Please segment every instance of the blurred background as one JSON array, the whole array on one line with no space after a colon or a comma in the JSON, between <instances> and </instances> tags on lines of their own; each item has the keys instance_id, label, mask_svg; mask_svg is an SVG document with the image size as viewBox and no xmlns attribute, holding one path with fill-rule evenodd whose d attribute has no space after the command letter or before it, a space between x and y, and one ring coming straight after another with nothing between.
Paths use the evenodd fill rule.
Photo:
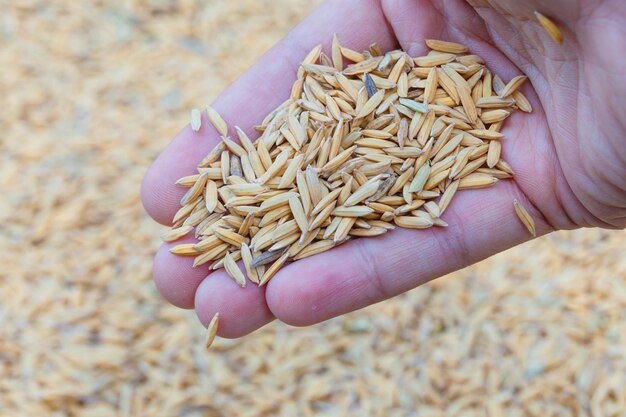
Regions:
<instances>
[{"instance_id":1,"label":"blurred background","mask_svg":"<svg viewBox=\"0 0 626 417\"><path fill-rule=\"evenodd\" d=\"M595 230L564 232L544 237L376 306L309 328L290 328L277 322L241 340L218 340L209 353L204 348L205 331L192 312L172 308L162 299L151 282L151 258L164 228L150 221L139 202L139 183L150 162L188 120L189 109L207 104L320 1L305 0L126 0L74 1L0 0L0 339L0 416L445 416L625 416L626 402L626 233Z\"/></svg>"}]
</instances>

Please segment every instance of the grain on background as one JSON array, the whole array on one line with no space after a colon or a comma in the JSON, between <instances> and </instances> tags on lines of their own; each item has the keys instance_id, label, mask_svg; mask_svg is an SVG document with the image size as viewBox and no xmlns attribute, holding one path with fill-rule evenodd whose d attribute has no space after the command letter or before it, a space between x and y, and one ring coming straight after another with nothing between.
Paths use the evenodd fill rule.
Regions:
<instances>
[{"instance_id":1,"label":"grain on background","mask_svg":"<svg viewBox=\"0 0 626 417\"><path fill-rule=\"evenodd\" d=\"M13 2L1 12L0 61L12 63L0 75L1 175L0 228L0 317L0 414L18 416L249 416L438 415L445 414L488 415L587 415L621 416L626 359L624 232L582 230L545 236L397 298L310 328L292 328L276 323L239 341L216 340L208 354L204 347L206 334L193 313L170 306L158 295L150 278L151 258L159 243L154 237L165 230L145 216L137 192L146 167L188 120L188 109L210 101L317 3L297 1L179 2L176 7L164 2L61 2Z\"/></svg>"}]
</instances>

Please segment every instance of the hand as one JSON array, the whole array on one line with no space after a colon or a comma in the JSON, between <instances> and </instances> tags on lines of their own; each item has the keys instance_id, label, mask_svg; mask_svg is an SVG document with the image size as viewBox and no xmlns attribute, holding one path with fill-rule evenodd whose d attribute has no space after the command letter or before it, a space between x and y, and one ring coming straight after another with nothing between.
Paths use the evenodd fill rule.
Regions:
<instances>
[{"instance_id":1,"label":"hand","mask_svg":"<svg viewBox=\"0 0 626 417\"><path fill-rule=\"evenodd\" d=\"M179 307L194 308L205 326L215 312L220 311L220 336L240 337L277 318L292 325L310 325L376 303L528 240L530 236L514 214L513 199L518 198L535 219L539 235L555 230L591 226L622 228L626 226L626 125L622 113L625 106L626 9L619 0L581 1L575 8L566 0L518 2L513 0L472 0L470 5L460 0L441 2L422 0L335 0L323 4L218 98L214 105L231 126L238 125L253 134L252 126L260 122L266 114L287 98L301 58L315 45L322 42L328 52L334 31L345 46L361 51L376 40L384 51L403 47L412 57L425 53L424 37L461 42L485 59L488 66L506 81L523 71L533 83L522 88L535 110L530 114L517 112L508 119L504 127L503 155L517 173L513 180L500 181L490 189L460 191L443 217L451 226L420 231L397 229L378 238L356 239L330 251L287 265L263 289L251 284L241 290L221 269L206 277L206 268L191 268L192 259L172 256L166 243L156 255L154 267L155 283L166 298ZM193 173L198 161L220 140L205 116L199 134L186 127L157 159L146 176L141 193L146 210L160 223L170 224L184 190L173 185L178 178ZM533 10L558 19L566 39L561 47L554 43L534 19Z\"/></svg>"}]
</instances>

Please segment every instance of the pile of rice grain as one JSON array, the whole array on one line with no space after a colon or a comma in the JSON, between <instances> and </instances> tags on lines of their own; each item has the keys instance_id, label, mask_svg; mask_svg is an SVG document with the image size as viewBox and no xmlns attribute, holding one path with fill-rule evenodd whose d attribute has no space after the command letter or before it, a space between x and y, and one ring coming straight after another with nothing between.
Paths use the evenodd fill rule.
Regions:
<instances>
[{"instance_id":1,"label":"pile of rice grain","mask_svg":"<svg viewBox=\"0 0 626 417\"><path fill-rule=\"evenodd\" d=\"M326 251L354 237L371 237L381 235L397 226L418 229L448 225L441 217L458 190L489 187L500 179L512 177L514 171L501 157L501 128L507 117L517 108L530 113L531 105L518 89L527 78L519 75L506 84L486 68L484 60L458 43L429 39L424 42L432 50L426 55L414 59L400 49L383 54L376 43L361 53L342 46L335 34L330 58L317 46L304 58L288 99L266 117L257 130L263 134L254 144L241 128L235 127L239 143L230 138L227 124L213 108L207 106L207 116L223 140L200 163L195 174L181 178L176 184L190 188L181 200L181 207L174 216L172 230L163 237L167 241L175 241L194 230L198 243L180 244L170 251L179 256L195 256L193 267L211 262L209 270L223 268L243 288L247 280L235 261L242 259L248 279L259 285L265 285L288 260L297 260ZM516 212L534 235L532 219L516 201ZM201 125L201 112L194 108L191 113L191 128L197 132Z\"/></svg>"}]
</instances>

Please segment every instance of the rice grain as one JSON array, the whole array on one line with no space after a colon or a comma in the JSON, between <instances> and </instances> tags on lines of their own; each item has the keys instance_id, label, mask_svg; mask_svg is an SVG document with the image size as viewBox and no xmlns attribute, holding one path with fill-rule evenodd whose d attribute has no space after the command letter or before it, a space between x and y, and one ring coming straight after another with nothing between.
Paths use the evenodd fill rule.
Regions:
<instances>
[{"instance_id":1,"label":"rice grain","mask_svg":"<svg viewBox=\"0 0 626 417\"><path fill-rule=\"evenodd\" d=\"M502 123L517 108L530 112L530 104L518 89L527 77L519 75L506 84L486 69L484 60L457 43L430 39L425 41L431 50L427 55L412 59L402 51L381 52L375 43L362 53L343 47L335 33L332 42L330 58L323 53L321 46L314 47L301 63L288 100L268 114L257 129L262 136L254 143L240 127L234 127L239 143L227 136L228 126L214 109L207 107L209 119L223 139L199 164L198 173L182 177L177 184L188 189L175 216L172 231L164 236L165 241L174 241L195 229L199 243L176 245L170 252L184 256L195 256L194 266L203 265L212 260L211 268L223 268L240 285L245 286L245 276L234 262L241 257L247 277L257 285L265 285L286 262L322 252L352 238L380 236L396 226L414 229L449 226L442 217L458 190L484 188L513 175L512 169L501 158ZM344 68L344 61L353 61Z\"/></svg>"}]
</instances>

